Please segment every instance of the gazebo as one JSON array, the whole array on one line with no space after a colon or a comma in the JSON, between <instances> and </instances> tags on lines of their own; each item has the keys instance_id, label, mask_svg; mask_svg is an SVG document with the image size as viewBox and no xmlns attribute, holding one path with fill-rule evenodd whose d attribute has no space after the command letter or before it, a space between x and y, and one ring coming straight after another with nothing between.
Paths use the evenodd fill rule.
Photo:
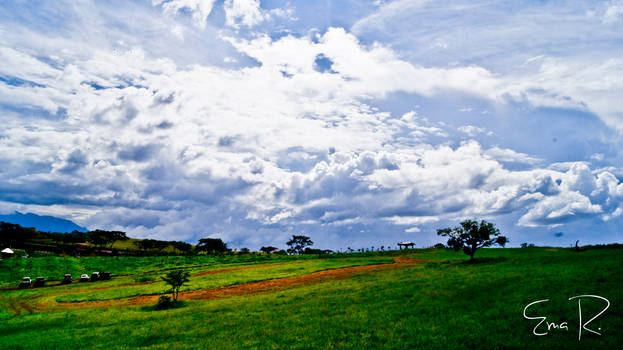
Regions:
<instances>
[{"instance_id":1,"label":"gazebo","mask_svg":"<svg viewBox=\"0 0 623 350\"><path fill-rule=\"evenodd\" d=\"M414 248L415 244L415 243L408 241L404 241L406 242L398 242L398 245L401 250L404 246L405 249Z\"/></svg>"},{"instance_id":2,"label":"gazebo","mask_svg":"<svg viewBox=\"0 0 623 350\"><path fill-rule=\"evenodd\" d=\"M1 251L1 253L3 258L9 258L14 256L14 251L9 248L6 248Z\"/></svg>"}]
</instances>

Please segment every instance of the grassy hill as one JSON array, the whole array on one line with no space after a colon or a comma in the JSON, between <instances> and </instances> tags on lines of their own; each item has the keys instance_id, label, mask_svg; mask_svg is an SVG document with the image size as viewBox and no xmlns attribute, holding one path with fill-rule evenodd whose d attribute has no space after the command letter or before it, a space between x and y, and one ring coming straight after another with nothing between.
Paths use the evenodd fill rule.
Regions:
<instances>
[{"instance_id":1,"label":"grassy hill","mask_svg":"<svg viewBox=\"0 0 623 350\"><path fill-rule=\"evenodd\" d=\"M126 274L107 281L33 289L0 291L0 343L5 348L67 348L114 349L137 348L161 349L250 348L370 348L413 349L496 348L613 349L623 343L623 277L621 273L623 250L609 248L575 252L569 249L549 248L485 249L478 251L476 264L465 264L465 255L446 250L419 250L334 258L271 256L265 260L243 261L243 256L219 257L190 257L168 260L164 257L143 257L141 261L116 262L96 261ZM190 284L181 290L184 307L156 312L150 307L167 289L158 277L171 268L182 268L191 273ZM601 336L584 330L579 341L578 301L568 298L587 294L603 296L610 301L611 307L586 327L601 332ZM545 298L550 301L531 306L527 315L548 317L546 322L567 323L567 329L549 329L543 324L536 330L548 335L536 336L532 333L539 320L528 320L522 316L526 305ZM586 297L582 302L584 323L603 309L604 301ZM35 258L41 269L61 270L42 258ZM129 259L97 257L92 259ZM10 278L5 272L0 279Z\"/></svg>"}]
</instances>

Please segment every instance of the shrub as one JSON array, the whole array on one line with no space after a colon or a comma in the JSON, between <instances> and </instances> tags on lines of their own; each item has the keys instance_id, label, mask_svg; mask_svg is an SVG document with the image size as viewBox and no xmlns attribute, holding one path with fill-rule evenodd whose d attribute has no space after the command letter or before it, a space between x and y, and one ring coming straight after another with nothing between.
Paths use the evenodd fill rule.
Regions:
<instances>
[{"instance_id":1,"label":"shrub","mask_svg":"<svg viewBox=\"0 0 623 350\"><path fill-rule=\"evenodd\" d=\"M174 307L174 304L170 296L160 296L157 303L154 307L155 310L165 310Z\"/></svg>"}]
</instances>

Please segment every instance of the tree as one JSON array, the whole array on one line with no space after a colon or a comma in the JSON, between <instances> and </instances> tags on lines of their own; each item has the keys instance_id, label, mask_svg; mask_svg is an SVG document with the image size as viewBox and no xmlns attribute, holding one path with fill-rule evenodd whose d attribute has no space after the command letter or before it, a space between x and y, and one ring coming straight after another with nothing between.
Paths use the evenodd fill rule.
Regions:
<instances>
[{"instance_id":1,"label":"tree","mask_svg":"<svg viewBox=\"0 0 623 350\"><path fill-rule=\"evenodd\" d=\"M288 249L288 253L294 253L301 254L303 253L306 246L310 246L313 245L313 241L311 241L310 237L309 237L302 235L293 235L291 240L285 243L291 248Z\"/></svg>"},{"instance_id":2,"label":"tree","mask_svg":"<svg viewBox=\"0 0 623 350\"><path fill-rule=\"evenodd\" d=\"M264 246L260 248L260 251L267 253L270 253L278 249L278 248L271 246Z\"/></svg>"},{"instance_id":3,"label":"tree","mask_svg":"<svg viewBox=\"0 0 623 350\"><path fill-rule=\"evenodd\" d=\"M129 238L127 237L125 232L117 231L108 231L102 230L96 229L98 230L87 232L87 240L92 243L96 245L101 245L105 246L109 244L112 246L113 243L118 240L128 240Z\"/></svg>"},{"instance_id":4,"label":"tree","mask_svg":"<svg viewBox=\"0 0 623 350\"><path fill-rule=\"evenodd\" d=\"M177 249L183 253L187 254L188 253L192 250L192 245L188 243L179 241L173 241L171 243L175 249Z\"/></svg>"},{"instance_id":5,"label":"tree","mask_svg":"<svg viewBox=\"0 0 623 350\"><path fill-rule=\"evenodd\" d=\"M144 239L135 243L139 246L139 248L143 250L147 250L156 249L160 251L168 247L171 243L172 242L158 240L148 239Z\"/></svg>"},{"instance_id":6,"label":"tree","mask_svg":"<svg viewBox=\"0 0 623 350\"><path fill-rule=\"evenodd\" d=\"M190 273L182 270L173 270L168 273L161 279L171 286L171 290L173 301L177 301L178 296L181 288L185 283L189 282Z\"/></svg>"},{"instance_id":7,"label":"tree","mask_svg":"<svg viewBox=\"0 0 623 350\"><path fill-rule=\"evenodd\" d=\"M199 240L198 244L196 246L197 251L217 252L225 252L230 250L225 243L221 239L215 238L204 238Z\"/></svg>"},{"instance_id":8,"label":"tree","mask_svg":"<svg viewBox=\"0 0 623 350\"><path fill-rule=\"evenodd\" d=\"M19 225L0 221L0 245L5 246L19 245L24 242L28 240L35 239L41 234L33 228L26 228Z\"/></svg>"},{"instance_id":9,"label":"tree","mask_svg":"<svg viewBox=\"0 0 623 350\"><path fill-rule=\"evenodd\" d=\"M470 261L474 261L474 255L477 249L484 247L488 247L497 244L503 247L508 241L507 237L500 235L500 231L496 228L494 224L483 220L479 223L474 220L465 220L458 226L451 228L437 229L437 235L449 237L447 245L456 251L463 250L465 254L470 255Z\"/></svg>"},{"instance_id":10,"label":"tree","mask_svg":"<svg viewBox=\"0 0 623 350\"><path fill-rule=\"evenodd\" d=\"M244 247L240 249L240 253L245 254L251 253L250 252L249 248Z\"/></svg>"}]
</instances>

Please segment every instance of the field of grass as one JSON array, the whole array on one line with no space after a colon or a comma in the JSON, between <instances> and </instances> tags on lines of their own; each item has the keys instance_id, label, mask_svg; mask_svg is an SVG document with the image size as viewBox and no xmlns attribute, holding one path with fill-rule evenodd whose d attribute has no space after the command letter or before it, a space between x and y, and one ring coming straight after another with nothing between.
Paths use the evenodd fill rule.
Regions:
<instances>
[{"instance_id":1,"label":"field of grass","mask_svg":"<svg viewBox=\"0 0 623 350\"><path fill-rule=\"evenodd\" d=\"M158 257L143 258L140 272L108 281L37 289L0 291L0 345L6 349L55 348L123 349L130 348L171 349L289 348L412 349L498 348L617 349L623 342L623 279L622 273L623 249L595 249L577 253L567 249L545 248L522 249L484 249L477 252L477 263L465 264L466 255L445 250L417 250L392 254L397 262L392 264L389 254L354 258L235 262L205 262L191 260L171 267L185 266L193 274L190 285L182 290L183 308L154 312L134 296L163 292L164 285L157 281L158 269L170 267ZM602 336L583 331L579 341L578 301L568 298L587 294L603 296L611 302L610 308L586 327L600 332ZM568 330L549 329L543 324L536 331L549 334L537 337L531 333L539 320L526 320L522 314L525 306L533 301L550 299L529 309L529 315L547 316L547 322L567 322ZM592 298L582 300L583 323L603 309L603 301ZM211 290L222 290L223 294L192 294ZM104 304L92 303L85 300L102 300ZM134 305L123 300L136 300Z\"/></svg>"},{"instance_id":2,"label":"field of grass","mask_svg":"<svg viewBox=\"0 0 623 350\"><path fill-rule=\"evenodd\" d=\"M49 256L27 259L17 258L0 260L0 288L12 287L17 285L23 276L34 278L41 275L48 280L60 280L67 272L76 278L85 273L109 271L116 275L122 275L144 273L151 271L158 271L168 268L177 268L200 267L205 268L211 266L279 262L315 258L310 256L264 255L235 255L213 256L166 256L144 257L67 257Z\"/></svg>"}]
</instances>

